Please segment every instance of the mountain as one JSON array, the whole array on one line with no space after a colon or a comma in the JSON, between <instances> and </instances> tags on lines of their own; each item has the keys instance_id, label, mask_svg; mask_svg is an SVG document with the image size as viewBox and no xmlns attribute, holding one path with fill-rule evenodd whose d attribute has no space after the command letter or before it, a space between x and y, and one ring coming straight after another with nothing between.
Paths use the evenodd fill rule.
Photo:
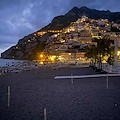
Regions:
<instances>
[{"instance_id":1,"label":"mountain","mask_svg":"<svg viewBox=\"0 0 120 120\"><path fill-rule=\"evenodd\" d=\"M96 19L96 20L101 18L102 19L109 19L107 20L116 22L119 18L120 20L120 12L110 12L109 10L105 11L101 11L93 9L90 9L85 6L84 6L80 8L75 7L70 10L67 14L55 17L50 24L41 29L42 31L51 29L55 30L53 29L61 29L67 26L72 22L75 22L76 20L84 15L85 15L90 18L95 19Z\"/></svg>"},{"instance_id":2,"label":"mountain","mask_svg":"<svg viewBox=\"0 0 120 120\"><path fill-rule=\"evenodd\" d=\"M1 54L2 59L3 58L13 59L28 59L32 60L33 59L37 59L38 54L43 51L45 46L45 42L47 41L48 37L55 33L53 33L47 32L50 30L61 30L66 27L72 22L75 22L76 20L84 15L85 15L90 18L95 19L101 19L99 18L108 19L110 21L112 21L120 23L120 12L110 12L109 10L105 11L101 11L93 9L90 9L85 6L84 6L80 8L76 7L72 8L69 12L64 15L58 16L53 19L50 24L35 32L26 36L18 41L18 44L15 46L13 46ZM38 33L43 31L46 31L47 33L43 35L39 35Z\"/></svg>"}]
</instances>

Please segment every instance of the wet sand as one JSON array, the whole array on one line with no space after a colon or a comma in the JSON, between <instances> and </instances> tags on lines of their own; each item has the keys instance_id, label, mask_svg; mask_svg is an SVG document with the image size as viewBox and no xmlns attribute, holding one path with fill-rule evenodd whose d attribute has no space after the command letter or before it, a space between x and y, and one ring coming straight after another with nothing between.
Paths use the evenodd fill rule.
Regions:
<instances>
[{"instance_id":1,"label":"wet sand","mask_svg":"<svg viewBox=\"0 0 120 120\"><path fill-rule=\"evenodd\" d=\"M54 80L54 77L58 75L71 75L71 74L75 75L94 74L98 74L91 68L62 68L58 70L53 70L50 68L45 68L41 67L38 71L28 71L21 73L16 73L5 76L0 76L0 120L44 120L44 116L43 112L45 107L47 111L47 120L120 120L120 77L110 77L109 80L109 89L106 89L106 79L105 77L99 78L91 78L79 79L75 79L73 85L71 84L71 80L69 79ZM10 107L7 107L7 86L11 86L11 92Z\"/></svg>"}]
</instances>

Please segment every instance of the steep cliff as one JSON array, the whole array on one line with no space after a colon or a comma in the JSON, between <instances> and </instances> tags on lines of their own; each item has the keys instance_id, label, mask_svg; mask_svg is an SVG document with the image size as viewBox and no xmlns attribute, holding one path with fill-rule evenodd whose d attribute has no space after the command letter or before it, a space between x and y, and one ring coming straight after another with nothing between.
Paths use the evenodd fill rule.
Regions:
<instances>
[{"instance_id":1,"label":"steep cliff","mask_svg":"<svg viewBox=\"0 0 120 120\"><path fill-rule=\"evenodd\" d=\"M39 54L39 53L43 51L45 46L45 42L47 41L48 37L52 35L52 33L46 33L45 35L41 36L36 36L35 38L34 34L29 34L31 35L26 36L22 39L19 40L17 45L15 46L13 46L1 54L2 59L3 58L14 59L19 59L30 60L37 59Z\"/></svg>"}]
</instances>

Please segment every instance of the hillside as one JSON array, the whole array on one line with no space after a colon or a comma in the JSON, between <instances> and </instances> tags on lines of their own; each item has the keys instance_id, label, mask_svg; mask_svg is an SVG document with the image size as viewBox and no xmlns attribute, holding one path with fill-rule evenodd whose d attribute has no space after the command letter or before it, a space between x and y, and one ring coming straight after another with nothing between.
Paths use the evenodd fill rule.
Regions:
<instances>
[{"instance_id":1,"label":"hillside","mask_svg":"<svg viewBox=\"0 0 120 120\"><path fill-rule=\"evenodd\" d=\"M67 26L72 22L75 22L76 20L84 15L86 15L88 17L96 20L101 18L102 19L108 19L110 21L118 22L120 18L120 12L110 12L109 10L105 11L101 11L93 9L90 9L84 6L80 8L75 7L68 12L67 14L55 17L50 24L41 29L42 31L47 30L61 29Z\"/></svg>"},{"instance_id":2,"label":"hillside","mask_svg":"<svg viewBox=\"0 0 120 120\"><path fill-rule=\"evenodd\" d=\"M18 41L18 44L15 46L13 46L1 54L2 59L3 58L14 59L29 59L31 60L36 59L38 58L38 54L43 51L45 46L45 42L47 41L48 37L55 33L49 31L52 30L61 30L66 27L72 22L75 22L76 20L84 15L85 15L90 18L94 19L98 19L102 18L104 19L108 19L109 21L120 22L120 12L110 12L109 10L107 11L101 11L93 9L90 9L84 6L80 8L75 7L69 11L69 12L64 15L58 16L53 19L50 24L35 32L26 36Z\"/></svg>"}]
</instances>

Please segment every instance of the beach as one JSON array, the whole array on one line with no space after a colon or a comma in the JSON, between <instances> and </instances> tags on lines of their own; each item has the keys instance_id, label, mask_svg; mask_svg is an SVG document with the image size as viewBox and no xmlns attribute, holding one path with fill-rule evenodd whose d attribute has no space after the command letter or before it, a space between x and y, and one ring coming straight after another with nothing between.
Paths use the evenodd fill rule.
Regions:
<instances>
[{"instance_id":1,"label":"beach","mask_svg":"<svg viewBox=\"0 0 120 120\"><path fill-rule=\"evenodd\" d=\"M120 77L109 77L109 87L110 88L106 89L106 77L96 78L92 78L74 79L74 83L72 85L70 79L54 79L55 76L66 75L86 75L99 74L91 68L87 67L64 67L58 70L54 70L49 67L40 67L37 70L25 71L21 73L14 73L3 76L0 76L0 120L44 120L44 109L46 109L47 120L120 120ZM8 98L7 89L10 85L10 105L8 108Z\"/></svg>"}]
</instances>

